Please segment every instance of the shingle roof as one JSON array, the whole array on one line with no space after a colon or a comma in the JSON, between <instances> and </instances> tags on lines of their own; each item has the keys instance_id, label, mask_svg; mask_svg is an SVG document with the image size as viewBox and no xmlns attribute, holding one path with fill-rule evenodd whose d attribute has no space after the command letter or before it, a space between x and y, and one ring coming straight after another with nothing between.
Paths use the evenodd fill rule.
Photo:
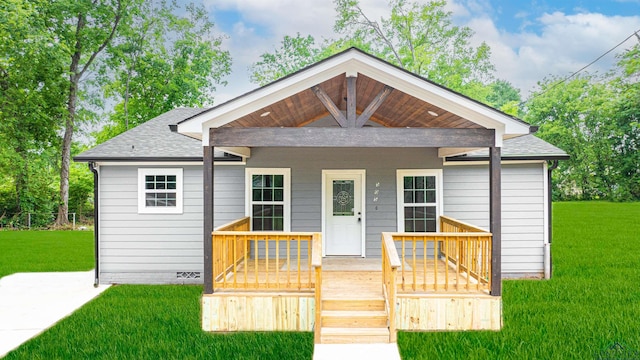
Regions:
<instances>
[{"instance_id":1,"label":"shingle roof","mask_svg":"<svg viewBox=\"0 0 640 360\"><path fill-rule=\"evenodd\" d=\"M202 144L200 140L194 139L170 130L169 125L174 125L183 120L206 110L201 108L179 108L167 112L156 117L105 142L74 157L75 161L117 160L124 161L151 160L202 161Z\"/></svg>"},{"instance_id":2,"label":"shingle roof","mask_svg":"<svg viewBox=\"0 0 640 360\"><path fill-rule=\"evenodd\" d=\"M565 160L570 157L567 153L553 145L531 134L504 140L502 150L502 159L509 159L518 160L525 159L532 159ZM476 160L488 158L488 149L480 149L468 153L464 155L456 156L447 158L447 160Z\"/></svg>"},{"instance_id":3,"label":"shingle roof","mask_svg":"<svg viewBox=\"0 0 640 360\"><path fill-rule=\"evenodd\" d=\"M168 125L174 125L183 120L198 114L206 110L201 108L178 108L160 115L140 125L74 157L74 161L160 161L202 161L202 146L201 141L171 131ZM560 149L532 135L525 135L504 141L502 152L503 159L525 160L530 159L568 159L568 155ZM487 148L470 152L464 155L446 158L450 161L466 160L468 161L485 159L489 156Z\"/></svg>"}]
</instances>

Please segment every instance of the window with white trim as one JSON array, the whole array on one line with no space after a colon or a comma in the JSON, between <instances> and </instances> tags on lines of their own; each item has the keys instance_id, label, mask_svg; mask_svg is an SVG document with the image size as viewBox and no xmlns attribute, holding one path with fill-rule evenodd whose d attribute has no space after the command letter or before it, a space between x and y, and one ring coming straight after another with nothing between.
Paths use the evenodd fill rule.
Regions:
<instances>
[{"instance_id":1,"label":"window with white trim","mask_svg":"<svg viewBox=\"0 0 640 360\"><path fill-rule=\"evenodd\" d=\"M277 169L265 168L246 168L246 197L247 201L246 210L247 215L251 217L252 231L290 231L290 169L286 168Z\"/></svg>"},{"instance_id":2,"label":"window with white trim","mask_svg":"<svg viewBox=\"0 0 640 360\"><path fill-rule=\"evenodd\" d=\"M140 168L138 171L138 213L147 214L179 214L183 212L183 168L168 168L164 169L152 168Z\"/></svg>"},{"instance_id":3,"label":"window with white trim","mask_svg":"<svg viewBox=\"0 0 640 360\"><path fill-rule=\"evenodd\" d=\"M438 218L441 213L440 209L442 202L442 170L398 170L397 175L398 231L403 232L434 232L438 230Z\"/></svg>"}]
</instances>

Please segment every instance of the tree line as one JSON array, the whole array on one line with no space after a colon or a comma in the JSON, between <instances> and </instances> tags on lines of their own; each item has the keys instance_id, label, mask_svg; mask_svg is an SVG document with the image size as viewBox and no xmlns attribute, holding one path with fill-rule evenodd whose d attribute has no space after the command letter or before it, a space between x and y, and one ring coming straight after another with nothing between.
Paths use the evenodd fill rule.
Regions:
<instances>
[{"instance_id":1,"label":"tree line","mask_svg":"<svg viewBox=\"0 0 640 360\"><path fill-rule=\"evenodd\" d=\"M164 112L179 106L198 107L214 105L216 88L226 85L225 79L231 72L231 54L223 48L224 36L220 35L203 6L167 0L1 0L0 5L0 106L0 215L33 212L57 212L57 225L65 225L69 208L80 213L91 210L92 178L85 164L74 164L70 158L91 144L101 143ZM359 48L405 69L540 127L537 135L567 151L572 156L554 172L554 197L558 199L640 200L640 183L638 145L640 134L638 123L640 108L640 51L638 45L621 53L615 68L605 75L584 74L566 81L553 77L541 79L537 91L524 101L516 87L498 77L490 60L491 50L487 44L471 45L472 29L454 25L451 13L445 10L446 1L414 2L403 0L388 0L388 14L375 20L364 11L357 0L335 0L334 37L318 41L309 35L293 34L285 36L276 48L261 55L251 67L251 82L263 85L352 46ZM103 124L99 131L89 134L85 129L93 124Z\"/></svg>"}]
</instances>

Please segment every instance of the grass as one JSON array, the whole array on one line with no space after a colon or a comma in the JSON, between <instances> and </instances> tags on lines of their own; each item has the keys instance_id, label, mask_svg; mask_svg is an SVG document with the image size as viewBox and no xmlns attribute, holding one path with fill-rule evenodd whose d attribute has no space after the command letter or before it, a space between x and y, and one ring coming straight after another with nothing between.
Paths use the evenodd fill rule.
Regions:
<instances>
[{"instance_id":1,"label":"grass","mask_svg":"<svg viewBox=\"0 0 640 360\"><path fill-rule=\"evenodd\" d=\"M429 358L450 359L562 359L627 358L640 359L640 325L640 223L640 203L569 202L554 204L553 277L549 281L513 280L503 282L503 311L504 329L499 332L471 332L399 333L398 342L403 359L425 359ZM633 357L621 350L609 349L614 343L620 343Z\"/></svg>"},{"instance_id":2,"label":"grass","mask_svg":"<svg viewBox=\"0 0 640 360\"><path fill-rule=\"evenodd\" d=\"M554 275L552 280L512 280L504 282L503 294L504 328L499 332L471 332L399 333L398 343L403 359L549 359L640 358L640 315L640 221L640 203L617 204L598 202L554 203ZM208 334L200 330L200 286L116 286L51 329L8 355L6 359L127 358L150 358L185 359L190 358L241 359L310 359L313 351L313 337L311 333L262 333ZM614 343L621 343L628 350L610 349Z\"/></svg>"},{"instance_id":3,"label":"grass","mask_svg":"<svg viewBox=\"0 0 640 360\"><path fill-rule=\"evenodd\" d=\"M8 354L6 359L203 359L310 359L313 351L313 333L259 333L213 334L202 332L200 325L200 306L201 286L122 285L113 287L66 319L40 336L28 342L15 351Z\"/></svg>"},{"instance_id":4,"label":"grass","mask_svg":"<svg viewBox=\"0 0 640 360\"><path fill-rule=\"evenodd\" d=\"M93 233L89 231L0 231L0 278L18 272L80 271L91 270L94 266Z\"/></svg>"}]
</instances>

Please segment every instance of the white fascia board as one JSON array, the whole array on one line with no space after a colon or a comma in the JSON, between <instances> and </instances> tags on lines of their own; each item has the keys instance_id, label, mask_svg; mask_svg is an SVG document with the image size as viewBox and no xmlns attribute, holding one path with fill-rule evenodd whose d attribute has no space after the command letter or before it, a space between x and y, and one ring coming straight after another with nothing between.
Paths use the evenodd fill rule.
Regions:
<instances>
[{"instance_id":1,"label":"white fascia board","mask_svg":"<svg viewBox=\"0 0 640 360\"><path fill-rule=\"evenodd\" d=\"M208 129L219 127L242 117L339 75L360 73L422 100L465 118L486 128L501 130L496 132L496 146L501 146L502 136L529 134L529 126L499 112L425 81L413 75L354 50L337 57L319 63L295 75L276 82L239 97L188 120L178 125L178 132L194 137L200 132L204 145L208 145Z\"/></svg>"},{"instance_id":2,"label":"white fascia board","mask_svg":"<svg viewBox=\"0 0 640 360\"><path fill-rule=\"evenodd\" d=\"M469 160L467 161L443 161L443 166L468 166L485 165L489 165L489 161L484 160L480 161ZM542 164L547 162L544 160L502 160L501 163L502 165L521 164Z\"/></svg>"},{"instance_id":3,"label":"white fascia board","mask_svg":"<svg viewBox=\"0 0 640 360\"><path fill-rule=\"evenodd\" d=\"M248 147L218 147L213 150L218 150L224 152L237 156L244 158L250 158L251 156L251 149Z\"/></svg>"},{"instance_id":4,"label":"white fascia board","mask_svg":"<svg viewBox=\"0 0 640 360\"><path fill-rule=\"evenodd\" d=\"M503 128L504 135L521 135L530 133L529 126L506 115L462 96L425 81L394 67L367 58L359 63L358 71L362 74L372 78L401 91L446 110L487 128L494 129ZM357 55L364 57L361 53Z\"/></svg>"},{"instance_id":5,"label":"white fascia board","mask_svg":"<svg viewBox=\"0 0 640 360\"><path fill-rule=\"evenodd\" d=\"M357 68L349 55L345 55L323 62L289 78L284 79L267 86L258 89L251 93L247 94L186 121L178 125L178 132L190 135L200 132L203 145L208 145L209 139L208 129L220 127L241 117L275 103L334 77L344 74L353 74Z\"/></svg>"},{"instance_id":6,"label":"white fascia board","mask_svg":"<svg viewBox=\"0 0 640 360\"><path fill-rule=\"evenodd\" d=\"M469 152L482 149L483 148L438 148L438 157L443 158L460 155L465 154Z\"/></svg>"}]
</instances>

